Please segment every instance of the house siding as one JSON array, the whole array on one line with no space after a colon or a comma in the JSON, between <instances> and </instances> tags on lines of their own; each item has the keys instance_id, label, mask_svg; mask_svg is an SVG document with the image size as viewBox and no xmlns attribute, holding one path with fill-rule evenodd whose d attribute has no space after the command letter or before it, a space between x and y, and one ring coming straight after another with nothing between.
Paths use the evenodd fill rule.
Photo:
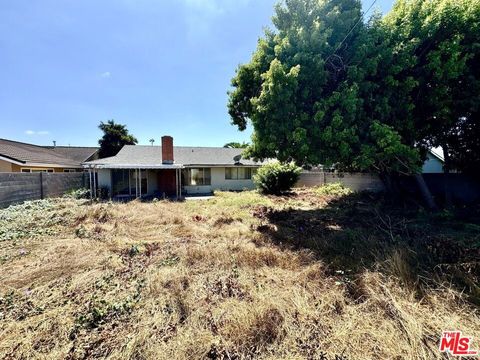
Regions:
<instances>
[{"instance_id":1,"label":"house siding","mask_svg":"<svg viewBox=\"0 0 480 360\"><path fill-rule=\"evenodd\" d=\"M12 164L6 161L2 160L0 160L0 172L13 172L12 165Z\"/></svg>"},{"instance_id":2,"label":"house siding","mask_svg":"<svg viewBox=\"0 0 480 360\"><path fill-rule=\"evenodd\" d=\"M211 169L211 185L205 186L183 186L184 192L187 194L205 194L210 193L216 190L233 191L239 191L247 189L250 190L255 188L254 184L252 179L244 180L229 180L225 179L225 167L216 167Z\"/></svg>"},{"instance_id":3,"label":"house siding","mask_svg":"<svg viewBox=\"0 0 480 360\"><path fill-rule=\"evenodd\" d=\"M433 155L429 153L427 156L427 158L424 163L422 169L422 173L428 174L429 173L443 173L443 164L438 158Z\"/></svg>"},{"instance_id":4,"label":"house siding","mask_svg":"<svg viewBox=\"0 0 480 360\"><path fill-rule=\"evenodd\" d=\"M111 193L111 170L105 169L99 169L98 172L98 187L101 188L108 188ZM87 181L89 181L88 174L87 172Z\"/></svg>"},{"instance_id":5,"label":"house siding","mask_svg":"<svg viewBox=\"0 0 480 360\"><path fill-rule=\"evenodd\" d=\"M255 188L253 180L229 180L225 179L225 167L219 167L217 168L211 168L211 185L205 186L186 186L182 184L184 194L205 194L210 193L216 190L233 191L239 191L247 189L251 190ZM98 186L107 188L112 192L111 173L111 169L98 169ZM148 191L147 195L154 195L159 191L158 186L157 171L151 170L147 170Z\"/></svg>"},{"instance_id":6,"label":"house siding","mask_svg":"<svg viewBox=\"0 0 480 360\"><path fill-rule=\"evenodd\" d=\"M147 172L147 194L150 195L154 195L158 190L158 182L157 175L158 177L158 172L149 170Z\"/></svg>"}]
</instances>

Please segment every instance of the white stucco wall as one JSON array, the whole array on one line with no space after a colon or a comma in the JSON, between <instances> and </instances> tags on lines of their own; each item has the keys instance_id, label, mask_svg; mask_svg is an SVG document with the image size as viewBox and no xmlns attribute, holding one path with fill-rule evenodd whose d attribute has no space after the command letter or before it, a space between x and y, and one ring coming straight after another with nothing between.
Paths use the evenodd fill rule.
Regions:
<instances>
[{"instance_id":1,"label":"white stucco wall","mask_svg":"<svg viewBox=\"0 0 480 360\"><path fill-rule=\"evenodd\" d=\"M184 191L188 194L203 194L210 193L215 190L236 191L240 191L246 189L250 190L255 188L253 180L229 180L225 179L225 167L220 167L218 168L211 168L211 185L207 186L184 186Z\"/></svg>"},{"instance_id":2,"label":"white stucco wall","mask_svg":"<svg viewBox=\"0 0 480 360\"><path fill-rule=\"evenodd\" d=\"M422 167L422 173L443 173L443 164L438 158L433 155L429 153L428 152L427 158L424 163Z\"/></svg>"},{"instance_id":3,"label":"white stucco wall","mask_svg":"<svg viewBox=\"0 0 480 360\"><path fill-rule=\"evenodd\" d=\"M100 188L105 187L109 188L109 189L111 193L111 181L110 170L108 169L98 169L98 187Z\"/></svg>"},{"instance_id":4,"label":"white stucco wall","mask_svg":"<svg viewBox=\"0 0 480 360\"><path fill-rule=\"evenodd\" d=\"M157 176L157 172L151 170L147 170L147 187L148 195L153 195L158 189L158 183Z\"/></svg>"}]
</instances>

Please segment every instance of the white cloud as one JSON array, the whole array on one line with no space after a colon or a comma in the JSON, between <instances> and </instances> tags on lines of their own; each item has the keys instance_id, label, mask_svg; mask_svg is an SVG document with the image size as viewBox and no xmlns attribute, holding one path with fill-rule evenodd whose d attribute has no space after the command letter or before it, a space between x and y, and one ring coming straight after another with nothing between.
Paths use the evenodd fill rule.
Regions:
<instances>
[{"instance_id":1,"label":"white cloud","mask_svg":"<svg viewBox=\"0 0 480 360\"><path fill-rule=\"evenodd\" d=\"M111 77L111 73L108 71L104 72L100 75L102 78L109 78Z\"/></svg>"},{"instance_id":2,"label":"white cloud","mask_svg":"<svg viewBox=\"0 0 480 360\"><path fill-rule=\"evenodd\" d=\"M27 135L46 135L50 134L50 132L45 130L38 131L30 130L26 130L25 133Z\"/></svg>"}]
</instances>

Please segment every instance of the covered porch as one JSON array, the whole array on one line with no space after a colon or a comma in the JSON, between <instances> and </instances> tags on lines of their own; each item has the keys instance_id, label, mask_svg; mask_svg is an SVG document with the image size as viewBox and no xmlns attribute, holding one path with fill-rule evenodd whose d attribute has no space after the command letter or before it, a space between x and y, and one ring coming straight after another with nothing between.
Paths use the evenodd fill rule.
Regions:
<instances>
[{"instance_id":1,"label":"covered porch","mask_svg":"<svg viewBox=\"0 0 480 360\"><path fill-rule=\"evenodd\" d=\"M182 178L181 173L183 166L173 164L154 167L115 167L103 168L99 166L89 168L89 176L90 192L93 197L107 197L112 200L125 201L136 199L152 199L156 198L161 199L165 198L178 199L182 198ZM104 194L108 189L108 195Z\"/></svg>"}]
</instances>

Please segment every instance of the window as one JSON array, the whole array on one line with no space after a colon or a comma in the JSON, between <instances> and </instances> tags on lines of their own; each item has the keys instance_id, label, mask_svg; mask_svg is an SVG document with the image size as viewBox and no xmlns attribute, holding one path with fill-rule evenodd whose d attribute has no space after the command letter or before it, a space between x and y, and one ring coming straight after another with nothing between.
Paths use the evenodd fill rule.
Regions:
<instances>
[{"instance_id":1,"label":"window","mask_svg":"<svg viewBox=\"0 0 480 360\"><path fill-rule=\"evenodd\" d=\"M129 185L129 170L125 170L122 169L118 170L112 170L111 172L112 186L112 193L114 196L119 195L128 195L130 194Z\"/></svg>"},{"instance_id":2,"label":"window","mask_svg":"<svg viewBox=\"0 0 480 360\"><path fill-rule=\"evenodd\" d=\"M43 173L53 173L54 171L53 169L49 169L35 168L21 168L21 172L24 173L38 173L42 172Z\"/></svg>"},{"instance_id":3,"label":"window","mask_svg":"<svg viewBox=\"0 0 480 360\"><path fill-rule=\"evenodd\" d=\"M194 186L211 185L211 168L192 168L183 170L182 175L182 180L185 185L190 186Z\"/></svg>"},{"instance_id":4,"label":"window","mask_svg":"<svg viewBox=\"0 0 480 360\"><path fill-rule=\"evenodd\" d=\"M73 173L77 171L74 169L63 169L63 172L66 173Z\"/></svg>"},{"instance_id":5,"label":"window","mask_svg":"<svg viewBox=\"0 0 480 360\"><path fill-rule=\"evenodd\" d=\"M148 191L147 170L141 170L137 171L132 169L131 171L130 169L130 194L135 195L136 191L136 186L137 181L136 180L139 175L142 183L138 183L138 191L140 191L140 186L141 188L141 195L146 195Z\"/></svg>"},{"instance_id":6,"label":"window","mask_svg":"<svg viewBox=\"0 0 480 360\"><path fill-rule=\"evenodd\" d=\"M141 195L146 195L148 192L147 170L141 170L139 175L138 170L130 169L132 170L124 169L117 169L111 171L112 181L112 186L113 190L112 192L114 196L121 195L131 195L133 196L137 194L137 188L140 192L140 184L141 186ZM139 182L137 185L137 176L140 175L141 180L141 184Z\"/></svg>"},{"instance_id":7,"label":"window","mask_svg":"<svg viewBox=\"0 0 480 360\"><path fill-rule=\"evenodd\" d=\"M252 168L243 167L240 167L236 168L225 168L225 179L228 180L247 180L252 178Z\"/></svg>"}]
</instances>

